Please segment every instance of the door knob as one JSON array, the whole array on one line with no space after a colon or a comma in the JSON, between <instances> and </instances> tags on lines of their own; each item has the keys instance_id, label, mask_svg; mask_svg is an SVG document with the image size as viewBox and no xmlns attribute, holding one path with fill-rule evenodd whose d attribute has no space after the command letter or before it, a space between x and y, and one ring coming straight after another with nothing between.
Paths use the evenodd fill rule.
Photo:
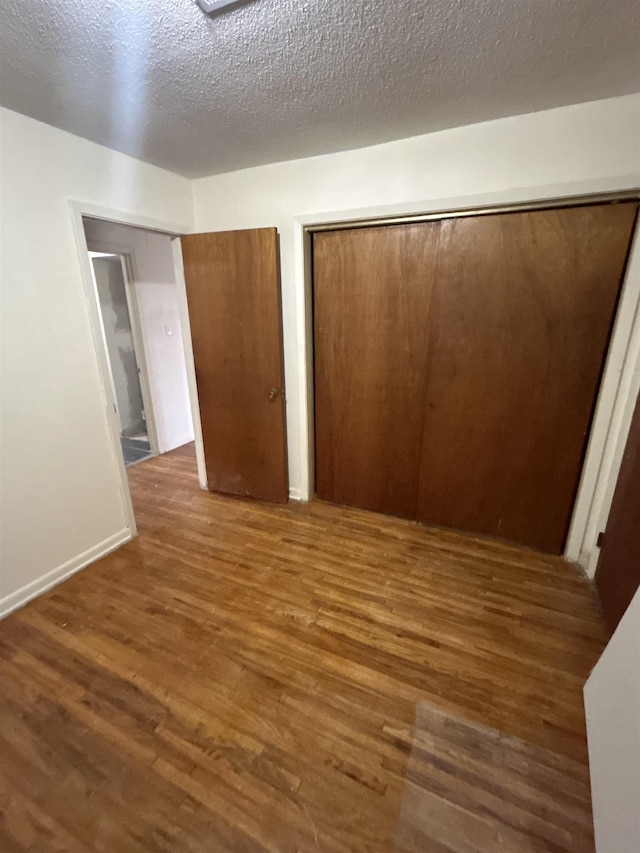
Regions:
<instances>
[{"instance_id":1,"label":"door knob","mask_svg":"<svg viewBox=\"0 0 640 853\"><path fill-rule=\"evenodd\" d=\"M281 392L280 393L280 389L276 388L273 388L269 391L268 398L271 402L272 401L276 400L279 396Z\"/></svg>"}]
</instances>

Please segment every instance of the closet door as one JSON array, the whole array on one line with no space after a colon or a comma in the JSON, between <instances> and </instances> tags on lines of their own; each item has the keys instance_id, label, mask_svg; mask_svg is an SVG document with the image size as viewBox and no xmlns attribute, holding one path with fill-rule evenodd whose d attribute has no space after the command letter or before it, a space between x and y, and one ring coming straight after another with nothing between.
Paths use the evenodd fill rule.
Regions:
<instances>
[{"instance_id":1,"label":"closet door","mask_svg":"<svg viewBox=\"0 0 640 853\"><path fill-rule=\"evenodd\" d=\"M442 220L437 280L432 299L426 379L427 388L417 517L420 521L504 538L556 554L563 552L636 213L636 204L619 204Z\"/></svg>"},{"instance_id":2,"label":"closet door","mask_svg":"<svg viewBox=\"0 0 640 853\"><path fill-rule=\"evenodd\" d=\"M415 518L423 430L428 318L437 256L438 222L319 233L314 236L314 282L316 494L325 500Z\"/></svg>"},{"instance_id":3,"label":"closet door","mask_svg":"<svg viewBox=\"0 0 640 853\"><path fill-rule=\"evenodd\" d=\"M550 210L468 217L423 223L321 233L314 236L316 487L320 498L527 544L551 553L563 552L637 209L635 202Z\"/></svg>"}]
</instances>

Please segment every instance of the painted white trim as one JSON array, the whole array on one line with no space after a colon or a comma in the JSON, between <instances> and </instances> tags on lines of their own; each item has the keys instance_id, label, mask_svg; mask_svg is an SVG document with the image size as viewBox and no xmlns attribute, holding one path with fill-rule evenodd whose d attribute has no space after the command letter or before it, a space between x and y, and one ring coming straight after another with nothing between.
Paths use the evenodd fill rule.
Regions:
<instances>
[{"instance_id":1,"label":"painted white trim","mask_svg":"<svg viewBox=\"0 0 640 853\"><path fill-rule=\"evenodd\" d=\"M312 263L311 258L312 246L310 236L305 231L304 216L294 220L293 251L295 274L295 281L302 281L302 286L296 288L296 348L301 357L301 367L302 375L298 384L300 428L300 485L297 489L290 487L290 497L295 490L298 496L294 498L305 502L310 500L314 493L315 451L314 426L314 377L312 311Z\"/></svg>"},{"instance_id":2,"label":"painted white trim","mask_svg":"<svg viewBox=\"0 0 640 853\"><path fill-rule=\"evenodd\" d=\"M140 215L132 212L117 210L86 202L70 199L70 204L74 213L91 218L96 218L112 222L160 232L175 236L192 232L192 227L183 223L170 222Z\"/></svg>"},{"instance_id":3,"label":"painted white trim","mask_svg":"<svg viewBox=\"0 0 640 853\"><path fill-rule=\"evenodd\" d=\"M175 237L171 242L173 257L176 283L184 352L193 426L199 484L202 490L207 490L208 486L197 385L187 298L183 259L180 237Z\"/></svg>"},{"instance_id":4,"label":"painted white trim","mask_svg":"<svg viewBox=\"0 0 640 853\"><path fill-rule=\"evenodd\" d=\"M380 205L358 209L333 211L295 216L293 225L294 279L296 283L296 325L298 349L301 359L298 388L301 414L300 469L302 473L300 493L303 501L311 499L314 466L313 427L313 392L312 333L309 320L309 306L312 298L310 264L311 243L306 228L360 220L365 221L394 216L428 215L444 211L465 210L515 204L541 204L567 198L579 203L579 197L638 190L638 175L622 175L614 179L575 182L544 187L522 188L494 193L432 199L406 204ZM631 333L629 317L636 317L636 325L640 327L640 287L629 263L597 404L578 494L574 506L564 559L579 562L586 569L595 571L594 559L595 537L587 537L587 519L592 517L589 510L597 493L601 495L599 505L601 514L608 494L612 495L619 468L602 467L603 460L610 442L619 450L622 432L629 406L629 388L625 393L620 378L630 372L635 376L636 362L629 344ZM634 253L639 253L637 236L634 240ZM606 507L606 515L610 507L610 500Z\"/></svg>"},{"instance_id":5,"label":"painted white trim","mask_svg":"<svg viewBox=\"0 0 640 853\"><path fill-rule=\"evenodd\" d=\"M523 204L541 205L545 202L553 202L566 199L575 199L578 204L581 196L589 196L639 191L638 174L628 174L614 178L572 182L543 186L515 188L511 190L460 196L435 197L412 202L377 205L361 208L301 214L294 217L294 230L300 226L304 228L346 222L374 220L396 216L415 216L435 214L443 211L468 210Z\"/></svg>"},{"instance_id":6,"label":"painted white trim","mask_svg":"<svg viewBox=\"0 0 640 853\"><path fill-rule=\"evenodd\" d=\"M87 241L87 245L99 248L100 253L107 252L111 255L119 256L121 261L135 353L139 371L139 378L146 419L147 432L152 451L155 456L161 452L156 425L155 410L149 375L145 343L141 323L135 283L139 280L135 247L132 245L110 240L106 241L92 239ZM90 255L96 254L91 248Z\"/></svg>"},{"instance_id":7,"label":"painted white trim","mask_svg":"<svg viewBox=\"0 0 640 853\"><path fill-rule=\"evenodd\" d=\"M93 277L92 267L83 224L83 216L103 219L121 224L150 229L167 233L173 236L191 231L189 226L157 220L128 212L119 211L70 198L69 203L74 234L76 243L90 326L99 369L100 381L111 442L113 463L118 476L123 512L126 519L131 538L137 534L137 530L127 475L120 443L120 425L117 413L117 407L104 336L98 297ZM183 341L186 334L190 334L187 329L183 329ZM178 287L179 299L181 291Z\"/></svg>"},{"instance_id":8,"label":"painted white trim","mask_svg":"<svg viewBox=\"0 0 640 853\"><path fill-rule=\"evenodd\" d=\"M637 313L640 298L639 257L640 253L637 236L634 235L605 366L574 510L565 553L567 559L580 562L586 570L600 530L591 535L588 527L596 524L595 517L600 518L597 499L598 491L610 477L612 470L605 465L606 448L610 431L617 421L616 408L620 401L621 379L630 354L629 349L630 340Z\"/></svg>"},{"instance_id":9,"label":"painted white trim","mask_svg":"<svg viewBox=\"0 0 640 853\"><path fill-rule=\"evenodd\" d=\"M130 528L125 528L97 545L89 549L12 593L0 599L0 620L31 600L55 586L93 562L105 556L133 538Z\"/></svg>"},{"instance_id":10,"label":"painted white trim","mask_svg":"<svg viewBox=\"0 0 640 853\"><path fill-rule=\"evenodd\" d=\"M627 344L624 352L615 353L612 346L607 371L614 373L609 385L616 393L609 410L610 417L602 426L601 449L598 456L599 465L594 475L590 501L584 521L582 538L579 543L579 553L577 559L585 568L589 577L594 578L600 552L597 542L599 533L605 531L635 406L640 390L640 226L637 226L629 260L622 299L626 301L626 306L621 302L616 325L624 326L618 335L621 345L623 341Z\"/></svg>"}]
</instances>

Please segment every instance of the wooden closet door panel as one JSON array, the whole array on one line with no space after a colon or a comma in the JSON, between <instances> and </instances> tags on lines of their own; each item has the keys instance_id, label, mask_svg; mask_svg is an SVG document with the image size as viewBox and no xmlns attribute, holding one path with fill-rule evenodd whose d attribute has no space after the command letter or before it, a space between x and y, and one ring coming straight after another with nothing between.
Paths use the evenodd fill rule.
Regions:
<instances>
[{"instance_id":1,"label":"wooden closet door panel","mask_svg":"<svg viewBox=\"0 0 640 853\"><path fill-rule=\"evenodd\" d=\"M316 490L318 497L338 503L414 518L416 510L420 449L422 439L429 303L436 263L439 223L426 223L320 233L314 236L315 416L316 448Z\"/></svg>"},{"instance_id":2,"label":"wooden closet door panel","mask_svg":"<svg viewBox=\"0 0 640 853\"><path fill-rule=\"evenodd\" d=\"M629 433L605 533L595 579L602 603L604 616L610 631L614 631L640 585L640 398L638 398Z\"/></svg>"},{"instance_id":3,"label":"wooden closet door panel","mask_svg":"<svg viewBox=\"0 0 640 853\"><path fill-rule=\"evenodd\" d=\"M181 240L209 490L285 503L288 498L282 337L277 232L275 228L187 235Z\"/></svg>"},{"instance_id":4,"label":"wooden closet door panel","mask_svg":"<svg viewBox=\"0 0 640 853\"><path fill-rule=\"evenodd\" d=\"M432 301L427 381L428 389L421 468L418 518L426 522L500 537L558 554L563 550L636 212L636 204L618 204L443 220L437 282Z\"/></svg>"}]
</instances>

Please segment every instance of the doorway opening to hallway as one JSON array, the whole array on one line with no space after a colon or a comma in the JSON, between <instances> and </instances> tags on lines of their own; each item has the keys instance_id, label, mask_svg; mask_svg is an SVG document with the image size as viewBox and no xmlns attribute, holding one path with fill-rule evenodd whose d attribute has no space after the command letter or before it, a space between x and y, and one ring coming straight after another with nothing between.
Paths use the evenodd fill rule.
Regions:
<instances>
[{"instance_id":1,"label":"doorway opening to hallway","mask_svg":"<svg viewBox=\"0 0 640 853\"><path fill-rule=\"evenodd\" d=\"M141 376L139 330L132 320L131 285L127 280L125 256L90 252L94 280L98 296L105 344L109 358L109 363L120 426L120 442L125 465L130 465L155 455L155 448L152 449L146 413L151 410L149 398L147 377Z\"/></svg>"},{"instance_id":2,"label":"doorway opening to hallway","mask_svg":"<svg viewBox=\"0 0 640 853\"><path fill-rule=\"evenodd\" d=\"M100 318L102 341L108 368L104 381L110 383L111 398L118 423L120 452L126 468L194 441L194 431L180 309L180 295L176 281L171 235L120 223L84 216L82 220Z\"/></svg>"}]
</instances>

